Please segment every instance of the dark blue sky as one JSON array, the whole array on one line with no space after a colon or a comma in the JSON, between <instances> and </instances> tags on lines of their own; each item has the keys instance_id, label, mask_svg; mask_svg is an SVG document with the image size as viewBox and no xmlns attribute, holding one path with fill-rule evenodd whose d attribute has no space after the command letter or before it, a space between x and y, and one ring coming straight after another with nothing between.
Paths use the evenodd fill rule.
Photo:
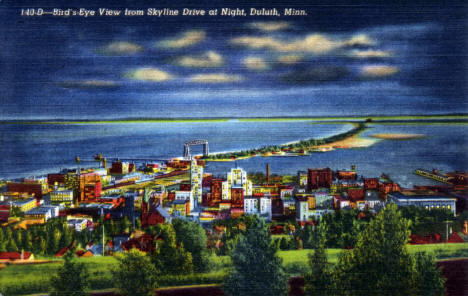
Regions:
<instances>
[{"instance_id":1,"label":"dark blue sky","mask_svg":"<svg viewBox=\"0 0 468 296\"><path fill-rule=\"evenodd\" d=\"M467 112L466 6L461 3L395 5L375 5L324 1L313 4L272 4L232 2L201 4L162 2L150 5L136 2L94 1L64 4L60 1L35 1L19 6L12 1L4 0L0 5L0 39L0 64L2 89L0 119L88 119L144 117L322 116L327 115L426 114L463 113ZM137 8L145 10L150 7L179 9L188 8L245 8L248 15L249 8L276 7L281 14L286 7L306 10L308 15L297 17L230 17L226 16L128 17L57 17L49 16L31 17L21 16L21 7L50 9L55 8Z\"/></svg>"}]
</instances>

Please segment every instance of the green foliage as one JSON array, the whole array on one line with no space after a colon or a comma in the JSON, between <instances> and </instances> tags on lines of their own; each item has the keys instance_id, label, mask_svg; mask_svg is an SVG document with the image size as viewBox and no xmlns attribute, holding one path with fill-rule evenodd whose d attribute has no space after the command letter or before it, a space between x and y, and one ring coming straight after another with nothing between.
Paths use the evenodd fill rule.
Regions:
<instances>
[{"instance_id":1,"label":"green foliage","mask_svg":"<svg viewBox=\"0 0 468 296\"><path fill-rule=\"evenodd\" d=\"M327 258L323 244L319 243L314 250L313 254L309 254L310 273L305 274L304 278L305 280L305 292L307 296L322 295L326 296L329 295L333 295L332 288L333 283L332 280L332 271L329 266Z\"/></svg>"},{"instance_id":2,"label":"green foliage","mask_svg":"<svg viewBox=\"0 0 468 296\"><path fill-rule=\"evenodd\" d=\"M156 250L152 256L152 261L158 271L162 274L170 274L175 275L192 273L193 271L192 255L184 249L183 245L177 246L176 241L175 232L172 224L157 224L159 235L163 240L157 242Z\"/></svg>"},{"instance_id":3,"label":"green foliage","mask_svg":"<svg viewBox=\"0 0 468 296\"><path fill-rule=\"evenodd\" d=\"M87 295L87 290L89 285L88 281L89 277L88 271L83 263L78 263L74 257L73 252L69 252L64 257L65 261L63 265L59 268L57 272L51 279L50 283L52 291L50 295L53 296L65 295L76 296L82 296Z\"/></svg>"},{"instance_id":4,"label":"green foliage","mask_svg":"<svg viewBox=\"0 0 468 296\"><path fill-rule=\"evenodd\" d=\"M340 286L336 287L335 293L339 295L360 295L372 293L378 295L414 295L415 291L416 275L414 258L409 253L406 246L409 236L409 220L403 219L395 204L388 204L369 224L359 237L355 249L349 252L344 252L340 258L335 271L335 283Z\"/></svg>"},{"instance_id":5,"label":"green foliage","mask_svg":"<svg viewBox=\"0 0 468 296\"><path fill-rule=\"evenodd\" d=\"M183 246L185 250L191 253L194 269L194 271L199 272L207 271L209 267L209 254L207 248L207 239L205 231L198 223L178 219L171 221L175 231L177 244Z\"/></svg>"},{"instance_id":6,"label":"green foliage","mask_svg":"<svg viewBox=\"0 0 468 296\"><path fill-rule=\"evenodd\" d=\"M446 233L446 226L445 222L454 220L453 214L450 210L446 209L434 209L429 211L425 209L420 207L411 206L409 207L403 207L400 209L403 217L411 221L410 230L412 234L424 235L428 235L434 233Z\"/></svg>"},{"instance_id":7,"label":"green foliage","mask_svg":"<svg viewBox=\"0 0 468 296\"><path fill-rule=\"evenodd\" d=\"M157 287L156 278L157 271L151 262L150 257L135 249L133 249L124 254L118 254L116 257L119 262L118 268L114 272L114 286L118 288L123 295L136 295L140 296L149 295L154 295L154 289Z\"/></svg>"},{"instance_id":8,"label":"green foliage","mask_svg":"<svg viewBox=\"0 0 468 296\"><path fill-rule=\"evenodd\" d=\"M325 246L329 248L344 248L353 247L356 245L358 234L361 233L368 223L366 220L356 220L359 213L359 210L351 210L347 211L336 211L336 212L324 215L319 222L321 234L319 235L325 238Z\"/></svg>"},{"instance_id":9,"label":"green foliage","mask_svg":"<svg viewBox=\"0 0 468 296\"><path fill-rule=\"evenodd\" d=\"M277 296L286 295L287 291L287 278L281 266L281 259L277 256L276 251L272 246L270 237L264 221L256 216L256 223L246 230L246 235L241 238L231 256L234 268L229 272L224 285L224 291L228 296L241 295L248 295L255 296L259 295L266 296Z\"/></svg>"},{"instance_id":10,"label":"green foliage","mask_svg":"<svg viewBox=\"0 0 468 296\"><path fill-rule=\"evenodd\" d=\"M445 279L442 275L440 269L436 267L435 261L435 257L433 255L429 255L425 253L419 253L419 252L414 255L416 263L417 276L416 277L416 286L417 290L416 295L435 296L441 296L445 295Z\"/></svg>"}]
</instances>

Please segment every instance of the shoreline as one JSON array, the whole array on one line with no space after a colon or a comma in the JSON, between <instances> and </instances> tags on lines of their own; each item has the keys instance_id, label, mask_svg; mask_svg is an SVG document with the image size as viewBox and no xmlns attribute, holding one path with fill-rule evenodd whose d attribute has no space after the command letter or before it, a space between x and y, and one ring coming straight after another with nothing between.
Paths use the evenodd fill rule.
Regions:
<instances>
[{"instance_id":1,"label":"shoreline","mask_svg":"<svg viewBox=\"0 0 468 296\"><path fill-rule=\"evenodd\" d=\"M196 157L205 161L216 161L220 162L241 160L259 156L266 157L288 157L309 155L309 153L320 152L326 152L338 149L360 148L367 147L378 141L378 140L362 138L359 135L363 132L368 129L365 122L346 122L347 124L351 124L355 127L348 131L330 136L325 138L300 140L279 145L271 145L260 148L251 149L231 152L226 152L213 154L206 157L200 156Z\"/></svg>"}]
</instances>

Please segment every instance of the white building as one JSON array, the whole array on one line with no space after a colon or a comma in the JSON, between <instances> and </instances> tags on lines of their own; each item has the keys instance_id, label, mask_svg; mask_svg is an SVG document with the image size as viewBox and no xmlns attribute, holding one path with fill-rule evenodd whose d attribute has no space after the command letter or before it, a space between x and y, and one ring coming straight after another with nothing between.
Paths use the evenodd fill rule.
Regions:
<instances>
[{"instance_id":1,"label":"white building","mask_svg":"<svg viewBox=\"0 0 468 296\"><path fill-rule=\"evenodd\" d=\"M271 220L272 216L272 206L271 199L272 198L268 197L263 196L265 197L260 197L260 215L264 216L269 220Z\"/></svg>"},{"instance_id":2,"label":"white building","mask_svg":"<svg viewBox=\"0 0 468 296\"><path fill-rule=\"evenodd\" d=\"M240 168L232 168L231 171L227 175L226 181L222 182L222 200L231 200L231 188L243 188L243 192L244 196L252 196L252 182L247 179L247 172Z\"/></svg>"},{"instance_id":3,"label":"white building","mask_svg":"<svg viewBox=\"0 0 468 296\"><path fill-rule=\"evenodd\" d=\"M258 214L259 212L259 200L257 197L247 196L245 197L244 198L244 213L245 215L254 214Z\"/></svg>"},{"instance_id":4,"label":"white building","mask_svg":"<svg viewBox=\"0 0 468 296\"><path fill-rule=\"evenodd\" d=\"M201 204L202 200L202 191L203 171L203 167L198 165L196 159L192 159L191 163L190 174L191 187L190 206L190 210L192 211L195 207L195 205Z\"/></svg>"},{"instance_id":5,"label":"white building","mask_svg":"<svg viewBox=\"0 0 468 296\"><path fill-rule=\"evenodd\" d=\"M301 221L307 221L309 217L309 205L307 199L298 199L296 205L296 220Z\"/></svg>"}]
</instances>

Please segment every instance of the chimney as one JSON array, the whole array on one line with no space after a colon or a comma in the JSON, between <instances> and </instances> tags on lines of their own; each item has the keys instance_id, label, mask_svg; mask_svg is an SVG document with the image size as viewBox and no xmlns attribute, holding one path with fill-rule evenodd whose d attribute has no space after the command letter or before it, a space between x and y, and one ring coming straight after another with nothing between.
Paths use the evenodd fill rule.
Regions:
<instances>
[{"instance_id":1,"label":"chimney","mask_svg":"<svg viewBox=\"0 0 468 296\"><path fill-rule=\"evenodd\" d=\"M266 183L269 184L270 184L270 166L267 162L266 167Z\"/></svg>"}]
</instances>

